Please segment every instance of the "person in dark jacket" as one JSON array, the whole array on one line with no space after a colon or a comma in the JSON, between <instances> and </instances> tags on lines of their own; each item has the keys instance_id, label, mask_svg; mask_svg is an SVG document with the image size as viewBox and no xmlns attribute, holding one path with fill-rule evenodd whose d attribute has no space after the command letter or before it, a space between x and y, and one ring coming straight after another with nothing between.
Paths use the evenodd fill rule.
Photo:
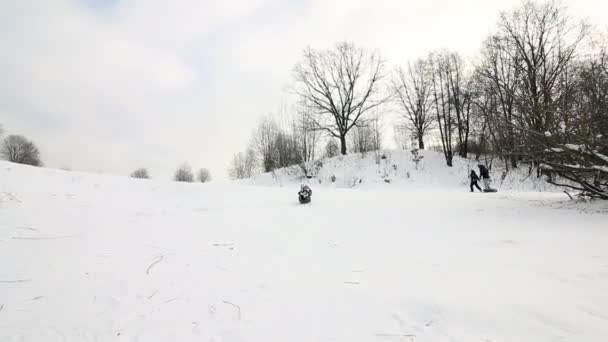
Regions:
<instances>
[{"instance_id":1,"label":"person in dark jacket","mask_svg":"<svg viewBox=\"0 0 608 342\"><path fill-rule=\"evenodd\" d=\"M480 175L482 181L484 185L484 189L488 190L492 189L490 187L490 177L488 168L484 165L483 164L479 164L478 167L479 167Z\"/></svg>"},{"instance_id":2,"label":"person in dark jacket","mask_svg":"<svg viewBox=\"0 0 608 342\"><path fill-rule=\"evenodd\" d=\"M298 193L298 198L300 203L303 204L308 203L311 201L312 191L307 185L302 184L299 192Z\"/></svg>"},{"instance_id":3,"label":"person in dark jacket","mask_svg":"<svg viewBox=\"0 0 608 342\"><path fill-rule=\"evenodd\" d=\"M478 182L480 179L475 171L476 170L471 170L470 177L470 188L471 192L474 192L474 187L476 187L481 193L482 191L482 190L478 184Z\"/></svg>"}]
</instances>

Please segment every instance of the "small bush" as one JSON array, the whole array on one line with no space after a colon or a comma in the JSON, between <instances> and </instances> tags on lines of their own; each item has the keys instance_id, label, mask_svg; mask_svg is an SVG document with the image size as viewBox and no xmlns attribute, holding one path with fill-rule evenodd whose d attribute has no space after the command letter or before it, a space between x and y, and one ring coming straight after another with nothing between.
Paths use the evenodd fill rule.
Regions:
<instances>
[{"instance_id":1,"label":"small bush","mask_svg":"<svg viewBox=\"0 0 608 342\"><path fill-rule=\"evenodd\" d=\"M180 182L194 182L194 176L191 170L191 167L187 164L183 164L183 165L179 167L176 171L174 176L174 180Z\"/></svg>"},{"instance_id":2,"label":"small bush","mask_svg":"<svg viewBox=\"0 0 608 342\"><path fill-rule=\"evenodd\" d=\"M150 177L148 172L147 169L143 168L139 168L131 173L130 176L133 178L145 179L149 179Z\"/></svg>"}]
</instances>

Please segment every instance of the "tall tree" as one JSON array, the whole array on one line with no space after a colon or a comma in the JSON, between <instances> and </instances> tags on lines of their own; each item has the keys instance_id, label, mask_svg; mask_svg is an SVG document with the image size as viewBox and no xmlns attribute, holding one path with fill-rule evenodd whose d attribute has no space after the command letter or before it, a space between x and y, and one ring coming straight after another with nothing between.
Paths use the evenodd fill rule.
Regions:
<instances>
[{"instance_id":1,"label":"tall tree","mask_svg":"<svg viewBox=\"0 0 608 342\"><path fill-rule=\"evenodd\" d=\"M347 153L347 135L351 129L364 120L366 115L373 109L384 103L389 98L382 94L381 87L385 76L384 72L385 64L383 60L377 53L368 51L357 47L351 43L345 42L338 44L333 50L314 50L310 48L306 49L303 54L303 61L295 67L295 91L299 96L303 105L308 109L317 128L323 130L339 140L342 155Z\"/></svg>"},{"instance_id":2,"label":"tall tree","mask_svg":"<svg viewBox=\"0 0 608 342\"><path fill-rule=\"evenodd\" d=\"M467 156L470 133L470 129L472 100L472 79L466 73L462 57L456 53L448 53L446 56L447 65L445 69L451 96L452 107L454 110L456 121L457 138L458 146L458 152L461 157L466 158Z\"/></svg>"},{"instance_id":3,"label":"tall tree","mask_svg":"<svg viewBox=\"0 0 608 342\"><path fill-rule=\"evenodd\" d=\"M520 61L519 57L510 53L513 49L508 41L497 36L491 36L483 43L481 59L481 63L475 68L475 80L477 96L474 103L484 118L483 124L487 129L487 134L495 152L504 158L506 167L517 168L518 141L514 127L515 103L515 95L521 81L519 70L516 66Z\"/></svg>"},{"instance_id":4,"label":"tall tree","mask_svg":"<svg viewBox=\"0 0 608 342\"><path fill-rule=\"evenodd\" d=\"M552 1L541 3L526 0L521 7L511 12L502 13L500 17L498 37L506 43L501 45L511 57L511 61L515 67L521 79L514 94L514 103L517 108L517 125L538 133L549 131L555 134L562 133L564 127L558 114L558 106L570 90L560 83L560 78L572 68L576 59L577 48L581 42L588 34L588 26L582 23L574 23L565 13L558 3Z\"/></svg>"},{"instance_id":5,"label":"tall tree","mask_svg":"<svg viewBox=\"0 0 608 342\"><path fill-rule=\"evenodd\" d=\"M396 95L396 100L399 107L401 116L405 119L405 126L412 132L413 138L417 140L419 149L424 149L424 137L432 127L435 119L431 113L431 88L432 86L428 72L428 61L423 59L419 59L413 64L409 64L407 71L400 68L396 71L396 75L393 81L393 89Z\"/></svg>"},{"instance_id":6,"label":"tall tree","mask_svg":"<svg viewBox=\"0 0 608 342\"><path fill-rule=\"evenodd\" d=\"M429 67L429 71L432 87L432 99L437 122L440 134L442 149L446 162L447 166L451 167L453 164L453 135L455 123L452 95L452 89L449 82L449 72L450 64L448 55L444 52L438 53L431 53L428 58Z\"/></svg>"}]
</instances>

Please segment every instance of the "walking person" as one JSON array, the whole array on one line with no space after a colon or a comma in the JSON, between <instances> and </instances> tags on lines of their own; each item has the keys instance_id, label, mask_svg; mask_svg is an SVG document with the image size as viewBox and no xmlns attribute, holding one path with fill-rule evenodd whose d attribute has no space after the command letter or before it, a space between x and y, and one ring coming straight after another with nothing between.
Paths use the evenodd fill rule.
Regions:
<instances>
[{"instance_id":1,"label":"walking person","mask_svg":"<svg viewBox=\"0 0 608 342\"><path fill-rule=\"evenodd\" d=\"M478 184L478 182L480 179L475 170L471 170L470 177L470 188L471 192L474 192L474 187L476 187L481 193L482 191L482 190Z\"/></svg>"},{"instance_id":2,"label":"walking person","mask_svg":"<svg viewBox=\"0 0 608 342\"><path fill-rule=\"evenodd\" d=\"M484 165L479 163L478 168L479 166L480 176L481 177L484 187L484 191L488 191L492 190L490 186L491 181L488 168Z\"/></svg>"}]
</instances>

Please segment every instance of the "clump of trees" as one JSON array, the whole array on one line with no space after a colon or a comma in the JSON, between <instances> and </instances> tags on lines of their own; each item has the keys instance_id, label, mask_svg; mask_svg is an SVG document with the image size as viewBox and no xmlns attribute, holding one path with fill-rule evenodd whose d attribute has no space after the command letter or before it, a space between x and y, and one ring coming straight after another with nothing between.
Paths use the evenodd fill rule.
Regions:
<instances>
[{"instance_id":1,"label":"clump of trees","mask_svg":"<svg viewBox=\"0 0 608 342\"><path fill-rule=\"evenodd\" d=\"M35 166L42 166L39 150L35 144L35 143L21 135L9 135L4 139L1 147L0 148L0 155L6 160L11 162Z\"/></svg>"},{"instance_id":2,"label":"clump of trees","mask_svg":"<svg viewBox=\"0 0 608 342\"><path fill-rule=\"evenodd\" d=\"M394 101L403 119L395 136L399 146L405 146L401 127L405 127L418 142L418 148L425 148L424 137L431 133L438 133L447 165L451 167L454 154L467 158L471 148L475 147L477 159L483 151L503 159L506 170L519 167L523 163L537 171L537 176L547 173L549 182L578 190L585 196L608 198L608 142L608 67L605 40L595 38L589 26L582 22L573 20L557 2L543 2L525 1L519 8L500 14L496 31L483 42L478 63L467 63L457 52L438 50L409 65L407 69L398 68L394 73L393 84Z\"/></svg>"},{"instance_id":3,"label":"clump of trees","mask_svg":"<svg viewBox=\"0 0 608 342\"><path fill-rule=\"evenodd\" d=\"M599 46L592 45L590 27L569 17L563 8L554 2L541 3L525 2L521 7L513 11L501 14L497 33L489 37L484 43L482 53L482 63L475 69L479 92L476 102L489 141L494 151L504 159L506 167L518 167L518 163L525 162L537 167L539 176L543 171L549 175L549 182L578 190L584 195L608 199L608 145L605 137L608 132L608 79L605 43Z\"/></svg>"},{"instance_id":4,"label":"clump of trees","mask_svg":"<svg viewBox=\"0 0 608 342\"><path fill-rule=\"evenodd\" d=\"M130 176L133 178L145 179L149 179L150 177L147 169L143 168L139 168L131 173Z\"/></svg>"},{"instance_id":5,"label":"clump of trees","mask_svg":"<svg viewBox=\"0 0 608 342\"><path fill-rule=\"evenodd\" d=\"M343 42L328 50L304 49L302 60L294 69L294 92L298 98L298 105L291 114L284 110L277 115L268 116L262 119L253 133L246 153L239 153L233 157L229 172L230 178L237 179L249 177L257 171L270 172L276 169L298 164L307 175L312 167L311 162L320 157L331 157L351 151L363 153L380 149L382 142L382 129L379 116L381 106L390 99L390 94L385 91L386 66L384 61L377 52L360 48L349 42ZM317 152L317 146L324 140L326 144L321 156Z\"/></svg>"},{"instance_id":6,"label":"clump of trees","mask_svg":"<svg viewBox=\"0 0 608 342\"><path fill-rule=\"evenodd\" d=\"M311 145L308 139L305 157L301 152L303 144L302 133L325 132L324 157L330 157L350 151L363 152L380 148L382 130L377 128L372 113L383 112L389 100L402 119L395 126L394 140L400 148L407 149L412 138L419 149L427 148L425 138L432 134L438 138L439 146L432 146L443 153L447 166L452 166L454 156L480 158L483 154L502 159L506 171L524 164L539 175L546 174L550 182L578 190L585 196L608 198L608 59L606 39L597 39L587 24L571 19L557 1L539 2L525 0L518 8L500 14L496 29L481 45L481 53L474 64L455 51L436 50L389 74L379 53L361 48L347 42L340 43L330 50L305 49L301 61L294 69L294 90L305 121L298 131L266 119L261 123L254 135L251 149L256 158L247 158L242 154L235 156L231 175L236 178L250 176L252 172L243 172L258 168L265 172L314 159L309 152L314 150L318 139Z\"/></svg>"},{"instance_id":7,"label":"clump of trees","mask_svg":"<svg viewBox=\"0 0 608 342\"><path fill-rule=\"evenodd\" d=\"M230 179L244 179L252 177L255 173L257 161L253 149L249 148L246 152L240 152L234 155L228 172Z\"/></svg>"},{"instance_id":8,"label":"clump of trees","mask_svg":"<svg viewBox=\"0 0 608 342\"><path fill-rule=\"evenodd\" d=\"M192 171L191 166L186 163L183 163L175 172L174 177L174 181L181 182L194 182L194 175Z\"/></svg>"}]
</instances>

